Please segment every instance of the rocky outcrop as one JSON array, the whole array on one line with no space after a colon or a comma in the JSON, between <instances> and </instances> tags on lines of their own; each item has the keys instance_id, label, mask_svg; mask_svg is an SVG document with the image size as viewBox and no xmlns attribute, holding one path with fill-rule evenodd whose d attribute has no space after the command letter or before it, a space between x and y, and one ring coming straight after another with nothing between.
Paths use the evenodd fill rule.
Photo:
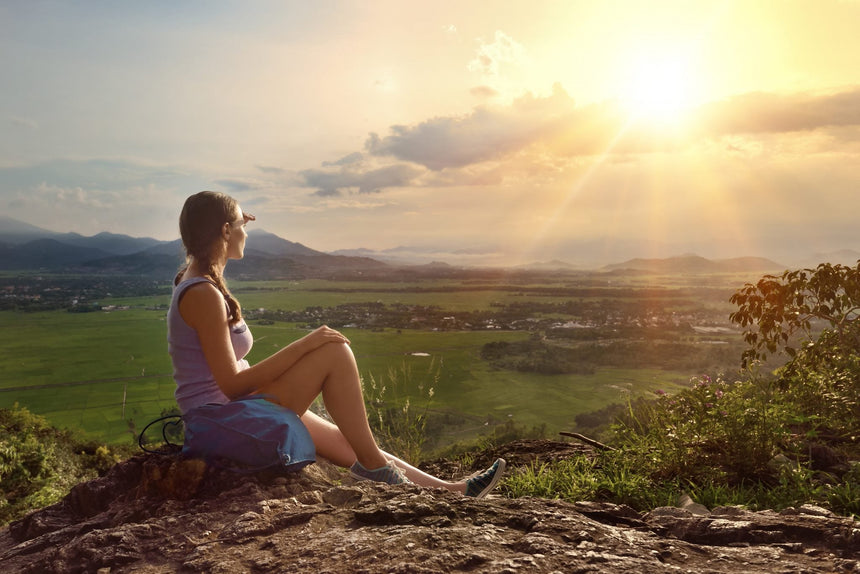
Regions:
<instances>
[{"instance_id":1,"label":"rocky outcrop","mask_svg":"<svg viewBox=\"0 0 860 574\"><path fill-rule=\"evenodd\" d=\"M526 573L575 572L860 572L860 524L817 507L804 507L778 512L749 512L733 506L708 510L689 501L688 508L660 508L643 515L623 506L589 502L571 503L533 498L473 500L441 490L350 482L342 471L322 461L296 474L239 475L207 467L201 461L143 454L117 465L105 477L77 486L63 502L34 513L0 531L0 572L287 572L489 572ZM515 443L500 451L516 465L529 461L529 451L554 458L570 451L572 444L544 443Z\"/></svg>"}]
</instances>

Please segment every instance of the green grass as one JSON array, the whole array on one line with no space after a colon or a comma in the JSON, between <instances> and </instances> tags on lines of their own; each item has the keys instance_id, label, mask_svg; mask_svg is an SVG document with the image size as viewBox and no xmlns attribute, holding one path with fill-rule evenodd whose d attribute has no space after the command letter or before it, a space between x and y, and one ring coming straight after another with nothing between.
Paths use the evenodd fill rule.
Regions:
<instances>
[{"instance_id":1,"label":"green grass","mask_svg":"<svg viewBox=\"0 0 860 574\"><path fill-rule=\"evenodd\" d=\"M170 361L166 351L166 329L163 311L131 310L106 313L73 314L62 311L38 313L0 312L0 348L5 349L0 365L3 374L0 389L15 389L0 393L0 408L18 403L47 418L60 428L77 428L95 437L111 442L129 440L127 418L145 420L174 405Z\"/></svg>"},{"instance_id":2,"label":"green grass","mask_svg":"<svg viewBox=\"0 0 860 574\"><path fill-rule=\"evenodd\" d=\"M543 302L560 300L559 298L536 295L522 296L515 292L497 291L488 286L486 290L472 291L389 291L382 285L377 285L379 290L373 290L374 284L366 285L345 285L338 283L329 284L329 288L341 290L355 288L360 291L311 291L306 284L288 286L284 291L263 291L247 290L242 282L230 282L231 289L240 300L244 308L251 309L257 308L291 310L303 310L308 307L333 307L344 304L378 301L388 304L418 305L423 306L437 305L453 313L491 309L491 303L505 303L529 301ZM420 289L438 289L446 286L438 282L416 286ZM397 288L408 289L412 284L405 285L395 284Z\"/></svg>"},{"instance_id":3,"label":"green grass","mask_svg":"<svg viewBox=\"0 0 860 574\"><path fill-rule=\"evenodd\" d=\"M0 388L138 376L142 374L171 373L170 362L166 352L166 327L164 311L147 311L139 308L124 311L78 314L61 311L34 313L0 312L0 346L4 351L2 362L3 377Z\"/></svg>"},{"instance_id":4,"label":"green grass","mask_svg":"<svg viewBox=\"0 0 860 574\"><path fill-rule=\"evenodd\" d=\"M8 407L18 402L61 427L78 428L110 443L130 440L127 419L134 419L138 430L163 410L174 406L170 361L166 351L164 312L133 309L108 313L73 314L59 311L31 314L0 312L0 345L5 350L0 367L4 373L0 389L16 389L0 393L0 407ZM592 376L564 375L548 376L492 369L479 355L482 344L492 341L524 339L526 332L448 332L345 329L357 358L362 376L384 376L389 370L407 364L420 373L432 359L442 366L431 407L435 411L461 414L468 422L456 437L473 436L484 429L484 422L501 423L511 419L526 426L545 424L551 432L571 427L575 416L615 402L624 402L628 392L645 393L685 381L686 376L652 370L602 369ZM308 332L293 324L258 325L250 324L256 340L248 359L254 363Z\"/></svg>"},{"instance_id":5,"label":"green grass","mask_svg":"<svg viewBox=\"0 0 860 574\"><path fill-rule=\"evenodd\" d=\"M34 313L0 312L0 373L0 408L19 403L61 427L79 428L98 439L113 443L130 440L128 419L132 419L138 430L164 410L174 407L172 369L166 350L165 310L146 309L169 304L169 292L164 295L103 300L101 304L131 305L132 309L81 314L59 311ZM480 358L481 346L492 341L517 341L529 336L524 332L480 331L458 332L343 329L349 337L363 377L383 378L390 369L408 365L418 374L433 359L441 368L430 410L454 415L462 421L457 429L448 429L454 439L472 438L490 426L512 420L526 427L546 425L549 432L572 428L575 415L627 400L629 394L647 394L658 388L670 390L687 381L690 375L649 369L600 369L593 375L543 375L496 370ZM462 282L439 280L405 283L355 283L316 280L299 282L234 282L230 284L246 309L259 308L301 310L309 306L333 306L348 302L376 301L422 305L437 305L452 312L488 309L493 302L562 301L567 297L554 298L493 289L450 292L443 289L462 286ZM256 342L248 358L253 364L308 332L298 324L260 325L250 322ZM401 289L440 289L426 292L395 291Z\"/></svg>"}]
</instances>

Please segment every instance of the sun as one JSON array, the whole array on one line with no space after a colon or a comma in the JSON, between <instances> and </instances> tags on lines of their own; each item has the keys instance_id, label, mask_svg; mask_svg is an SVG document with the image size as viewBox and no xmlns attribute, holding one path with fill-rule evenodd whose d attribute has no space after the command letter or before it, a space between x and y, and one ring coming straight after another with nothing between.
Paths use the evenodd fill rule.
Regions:
<instances>
[{"instance_id":1,"label":"sun","mask_svg":"<svg viewBox=\"0 0 860 574\"><path fill-rule=\"evenodd\" d=\"M624 106L634 118L661 123L681 121L692 105L692 82L690 66L683 53L656 53L652 51L639 53L632 57L623 81L622 95L621 99Z\"/></svg>"}]
</instances>

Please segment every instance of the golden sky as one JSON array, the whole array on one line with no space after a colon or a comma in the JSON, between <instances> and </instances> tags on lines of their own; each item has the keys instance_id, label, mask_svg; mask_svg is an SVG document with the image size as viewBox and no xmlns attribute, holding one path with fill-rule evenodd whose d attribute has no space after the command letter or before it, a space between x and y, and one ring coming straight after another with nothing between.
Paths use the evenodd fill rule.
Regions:
<instances>
[{"instance_id":1,"label":"golden sky","mask_svg":"<svg viewBox=\"0 0 860 574\"><path fill-rule=\"evenodd\" d=\"M668 256L692 251L707 257L764 255L789 264L817 253L860 248L854 220L860 179L860 0L634 1L516 1L423 3L385 0L370 2L194 2L98 3L33 2L0 4L0 202L6 215L50 229L92 235L103 230L172 240L183 197L201 189L227 190L258 217L257 226L319 250L366 248L461 263L512 263L556 259L585 264L639 256Z\"/></svg>"}]
</instances>

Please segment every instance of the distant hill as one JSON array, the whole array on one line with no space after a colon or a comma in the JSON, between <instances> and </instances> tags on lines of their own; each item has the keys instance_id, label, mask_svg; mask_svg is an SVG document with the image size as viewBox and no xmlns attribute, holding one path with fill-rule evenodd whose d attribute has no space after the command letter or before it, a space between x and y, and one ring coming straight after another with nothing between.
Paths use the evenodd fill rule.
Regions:
<instances>
[{"instance_id":1,"label":"distant hill","mask_svg":"<svg viewBox=\"0 0 860 574\"><path fill-rule=\"evenodd\" d=\"M78 264L89 260L102 258L111 256L111 254L96 248L71 245L63 243L54 239L45 238L35 240L19 245L0 245L0 270L21 270L25 269L34 270L56 269Z\"/></svg>"},{"instance_id":2,"label":"distant hill","mask_svg":"<svg viewBox=\"0 0 860 574\"><path fill-rule=\"evenodd\" d=\"M548 261L538 261L518 266L519 269L540 270L546 271L561 270L575 270L580 268L570 263L555 259Z\"/></svg>"},{"instance_id":3,"label":"distant hill","mask_svg":"<svg viewBox=\"0 0 860 574\"><path fill-rule=\"evenodd\" d=\"M184 251L181 240L161 241L150 238L139 238L105 232L89 237L74 233L55 233L0 215L0 270L35 270L39 271L146 276L158 280L172 278L184 260ZM385 269L388 265L370 258L327 254L287 240L263 230L251 230L244 260L230 262L226 272L228 276L252 279L266 279L347 276Z\"/></svg>"},{"instance_id":4,"label":"distant hill","mask_svg":"<svg viewBox=\"0 0 860 574\"><path fill-rule=\"evenodd\" d=\"M400 248L395 248L378 251L365 248L357 248L353 249L342 249L333 251L329 254L340 256L369 258L392 265L417 265L425 263L430 263L430 261L425 261L423 257L405 257L399 254L403 250Z\"/></svg>"},{"instance_id":5,"label":"distant hill","mask_svg":"<svg viewBox=\"0 0 860 574\"><path fill-rule=\"evenodd\" d=\"M89 237L74 233L59 233L41 228L0 214L0 270L34 270L58 272L135 274L156 278L171 277L184 258L184 251L180 240L167 241L103 232ZM252 228L249 233L245 260L230 262L226 274L248 278L285 278L354 276L372 273L379 277L401 276L404 269L427 274L440 273L449 276L457 270L480 269L482 259L466 250L452 252L440 251L432 247L399 247L378 251L362 248L341 250L328 253L315 250L300 243L289 241L265 230ZM769 259L757 257L709 259L693 254L664 258L638 258L601 267L600 257L608 256L599 243L577 247L576 252L590 254L591 259L576 260L574 264L558 259L535 262L517 267L521 272L576 272L599 269L605 272L622 273L699 274L737 272L779 273L788 267ZM857 265L860 251L842 250L797 259L791 267L813 267L823 262Z\"/></svg>"},{"instance_id":6,"label":"distant hill","mask_svg":"<svg viewBox=\"0 0 860 574\"><path fill-rule=\"evenodd\" d=\"M176 239L176 240L159 243L140 252L151 255L168 255L178 257L184 259L185 254L183 245L180 239Z\"/></svg>"},{"instance_id":7,"label":"distant hill","mask_svg":"<svg viewBox=\"0 0 860 574\"><path fill-rule=\"evenodd\" d=\"M325 253L311 249L299 243L286 240L276 235L263 230L250 230L247 249L273 256L286 257L298 255L301 256L317 256L326 255Z\"/></svg>"},{"instance_id":8,"label":"distant hill","mask_svg":"<svg viewBox=\"0 0 860 574\"><path fill-rule=\"evenodd\" d=\"M337 250L330 253L337 255L351 256L368 257L376 257L380 255L380 253L374 250L365 248L357 248L353 249L345 249Z\"/></svg>"},{"instance_id":9,"label":"distant hill","mask_svg":"<svg viewBox=\"0 0 860 574\"><path fill-rule=\"evenodd\" d=\"M0 215L0 243L11 244L16 244L25 243L37 239L48 238L58 234L12 218L4 215Z\"/></svg>"},{"instance_id":10,"label":"distant hill","mask_svg":"<svg viewBox=\"0 0 860 574\"><path fill-rule=\"evenodd\" d=\"M126 255L139 252L145 249L161 244L162 242L152 238L137 238L125 235L103 232L96 235L88 237L75 233L57 234L52 237L58 241L67 244L76 246L93 248L113 254L118 255Z\"/></svg>"},{"instance_id":11,"label":"distant hill","mask_svg":"<svg viewBox=\"0 0 860 574\"><path fill-rule=\"evenodd\" d=\"M785 266L765 258L753 257L745 257L716 260L710 260L700 256L691 254L661 259L632 259L625 262L606 266L602 269L609 271L629 270L654 273L703 273L756 272L778 272L786 269Z\"/></svg>"}]
</instances>

